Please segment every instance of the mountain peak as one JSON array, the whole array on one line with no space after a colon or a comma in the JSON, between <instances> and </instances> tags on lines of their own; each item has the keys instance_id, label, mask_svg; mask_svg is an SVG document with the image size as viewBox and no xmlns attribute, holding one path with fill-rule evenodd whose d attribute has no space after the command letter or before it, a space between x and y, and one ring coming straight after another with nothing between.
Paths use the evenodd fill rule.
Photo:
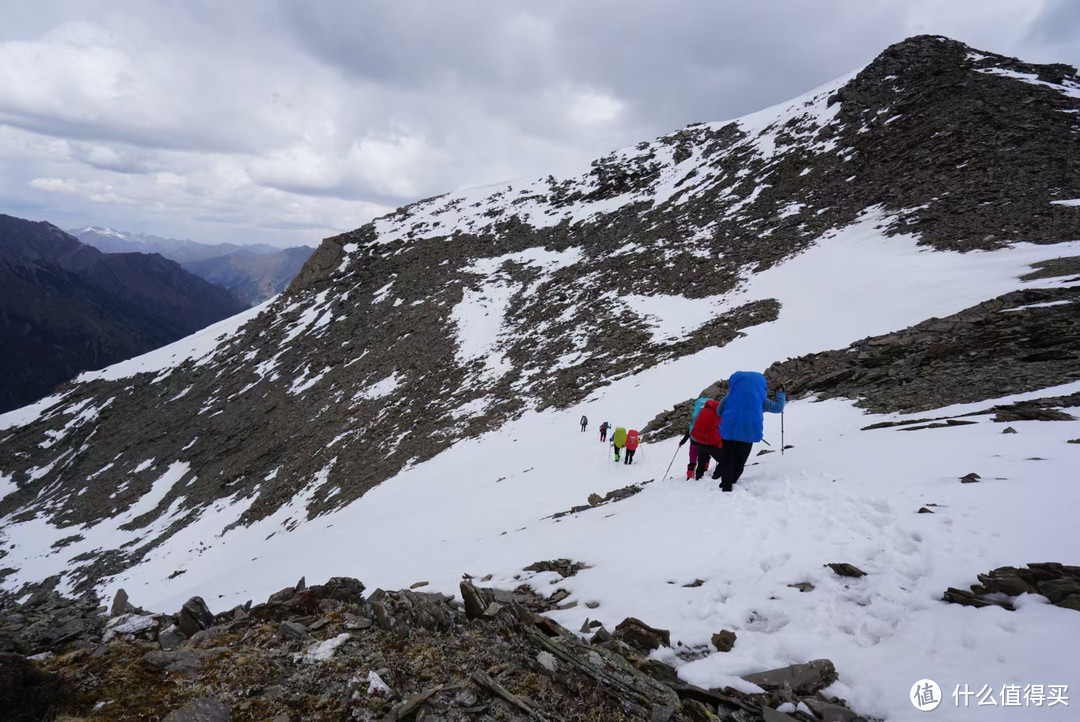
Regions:
<instances>
[{"instance_id":1,"label":"mountain peak","mask_svg":"<svg viewBox=\"0 0 1080 722\"><path fill-rule=\"evenodd\" d=\"M1029 74L1041 81L1061 85L1066 81L1079 82L1076 68L1065 63L1037 64L1027 63L1016 58L974 48L958 40L939 35L920 35L911 37L887 47L868 67L884 73L919 71L924 68L929 67L945 70L975 69L984 71L994 68Z\"/></svg>"}]
</instances>

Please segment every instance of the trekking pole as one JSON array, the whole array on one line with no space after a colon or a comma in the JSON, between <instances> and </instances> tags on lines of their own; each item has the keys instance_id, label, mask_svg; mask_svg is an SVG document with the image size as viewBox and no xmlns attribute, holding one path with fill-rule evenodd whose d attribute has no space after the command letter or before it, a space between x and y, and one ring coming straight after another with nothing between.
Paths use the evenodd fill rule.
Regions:
<instances>
[{"instance_id":1,"label":"trekking pole","mask_svg":"<svg viewBox=\"0 0 1080 722\"><path fill-rule=\"evenodd\" d=\"M784 410L782 407L781 414L781 454L784 455L785 446L784 437ZM777 391L785 393L785 407L786 405L786 384L781 381Z\"/></svg>"},{"instance_id":2,"label":"trekking pole","mask_svg":"<svg viewBox=\"0 0 1080 722\"><path fill-rule=\"evenodd\" d=\"M680 448L681 450L681 444L677 449L671 460L663 478L663 482L667 480L670 469L673 464L675 459L678 454Z\"/></svg>"}]
</instances>

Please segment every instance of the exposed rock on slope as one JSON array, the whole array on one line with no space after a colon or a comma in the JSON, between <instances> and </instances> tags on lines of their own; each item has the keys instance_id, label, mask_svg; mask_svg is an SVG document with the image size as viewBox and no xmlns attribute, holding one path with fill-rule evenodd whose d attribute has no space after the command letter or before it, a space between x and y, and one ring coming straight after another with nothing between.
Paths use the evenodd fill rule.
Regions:
<instances>
[{"instance_id":1,"label":"exposed rock on slope","mask_svg":"<svg viewBox=\"0 0 1080 722\"><path fill-rule=\"evenodd\" d=\"M140 542L121 549L88 552L73 573L88 580L128 567L210 504L226 498L238 506L239 524L266 517L291 501L303 517L346 505L391 475L530 408L571 406L610 380L732 339L783 311L775 300L740 301L729 293L745 278L828 238L876 206L889 233L918 232L923 243L938 249L992 248L1017 239L1046 243L1080 237L1080 211L1053 201L1080 198L1080 139L1075 132L1080 83L1071 68L1030 65L926 35L893 46L859 72L801 98L730 123L699 124L603 157L579 177L518 182L427 199L321 244L284 297L209 354L164 371L73 386L34 422L11 429L0 441L0 472L19 488L0 502L0 515L46 515L58 523L91 522L124 514L123 531L140 531ZM643 299L661 300L676 311L663 318L645 313Z\"/></svg>"},{"instance_id":2,"label":"exposed rock on slope","mask_svg":"<svg viewBox=\"0 0 1080 722\"><path fill-rule=\"evenodd\" d=\"M200 706L234 720L398 720L433 717L448 720L578 719L680 721L722 719L744 722L811 718L800 713L792 719L775 711L782 705L804 704L821 718L857 721L860 717L820 691L838 678L828 659L748 676L765 691L748 695L729 688L707 690L681 681L670 666L644 657L669 634L628 618L620 627L640 632L610 634L599 625L579 636L532 611L528 593L479 588L467 581L460 583L462 602L437 594L377 590L365 598L363 584L354 579L333 578L324 585L286 587L262 604L248 604L214 616L199 597L189 600L177 616L118 610L111 620L96 615L96 625L64 641L36 642L31 649L48 657L36 674L56 687L74 691L55 701L87 721L126 722ZM84 620L87 601L70 600L43 591L23 605L1 599L0 618L9 627L32 627L46 620L62 625ZM0 654L0 685L7 660ZM29 667L25 659L10 654L13 662Z\"/></svg>"},{"instance_id":3,"label":"exposed rock on slope","mask_svg":"<svg viewBox=\"0 0 1080 722\"><path fill-rule=\"evenodd\" d=\"M1023 594L1044 595L1050 603L1063 608L1080 611L1080 567L1053 563L1032 563L1023 568L1003 567L978 575L979 584L971 585L970 591L950 587L943 596L945 601L976 607L998 606L1010 610L1014 610L1013 599Z\"/></svg>"}]
</instances>

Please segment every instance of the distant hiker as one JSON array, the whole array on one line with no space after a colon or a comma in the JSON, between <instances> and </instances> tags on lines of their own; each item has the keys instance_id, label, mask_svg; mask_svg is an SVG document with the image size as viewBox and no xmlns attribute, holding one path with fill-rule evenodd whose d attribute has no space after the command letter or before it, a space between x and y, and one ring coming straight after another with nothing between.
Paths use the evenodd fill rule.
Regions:
<instances>
[{"instance_id":1,"label":"distant hiker","mask_svg":"<svg viewBox=\"0 0 1080 722\"><path fill-rule=\"evenodd\" d=\"M588 422L587 416L583 415L580 420L581 430L583 432L585 431L587 426Z\"/></svg>"},{"instance_id":2,"label":"distant hiker","mask_svg":"<svg viewBox=\"0 0 1080 722\"><path fill-rule=\"evenodd\" d=\"M689 439L690 443L689 456L686 474L686 479L689 480L694 477L699 452L697 443L691 437L691 431L701 409L709 399L705 397L697 398L693 411L691 421L684 436L678 444L681 448ZM708 459L706 459L705 471L708 471Z\"/></svg>"},{"instance_id":3,"label":"distant hiker","mask_svg":"<svg viewBox=\"0 0 1080 722\"><path fill-rule=\"evenodd\" d=\"M689 433L691 441L697 445L697 454L694 478L699 481L704 475L710 459L715 459L717 463L717 469L714 473L714 479L719 471L723 456L725 440L720 433L721 421L718 408L722 402L708 398L698 412Z\"/></svg>"},{"instance_id":4,"label":"distant hiker","mask_svg":"<svg viewBox=\"0 0 1080 722\"><path fill-rule=\"evenodd\" d=\"M614 449L614 458L617 463L620 459L621 450L626 446L627 430L623 427L615 427L612 438L612 445Z\"/></svg>"},{"instance_id":5,"label":"distant hiker","mask_svg":"<svg viewBox=\"0 0 1080 722\"><path fill-rule=\"evenodd\" d=\"M609 428L611 428L609 423L604 421L599 428L601 442L605 442L607 437L607 432Z\"/></svg>"},{"instance_id":6,"label":"distant hiker","mask_svg":"<svg viewBox=\"0 0 1080 722\"><path fill-rule=\"evenodd\" d=\"M631 429L627 433L625 443L626 454L624 464L630 465L640 442L639 431Z\"/></svg>"},{"instance_id":7,"label":"distant hiker","mask_svg":"<svg viewBox=\"0 0 1080 722\"><path fill-rule=\"evenodd\" d=\"M712 479L721 478L720 489L729 493L742 474L753 444L763 439L763 412L781 413L786 403L786 392L784 384L778 383L775 402L768 398L768 382L762 373L740 371L734 373L729 380L729 393L720 401L716 411L721 417L719 424L719 434L723 439L723 453Z\"/></svg>"}]
</instances>

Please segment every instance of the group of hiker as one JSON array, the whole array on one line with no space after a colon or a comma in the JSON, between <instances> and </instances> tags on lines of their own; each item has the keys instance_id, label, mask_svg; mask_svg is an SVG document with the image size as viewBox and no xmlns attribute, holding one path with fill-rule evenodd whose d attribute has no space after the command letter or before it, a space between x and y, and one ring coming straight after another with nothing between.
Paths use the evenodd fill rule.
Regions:
<instances>
[{"instance_id":1,"label":"group of hiker","mask_svg":"<svg viewBox=\"0 0 1080 722\"><path fill-rule=\"evenodd\" d=\"M738 371L729 378L727 395L720 399L697 398L686 433L679 442L680 448L689 441L690 447L686 478L700 480L709 469L711 460L717 462L711 478L720 481L720 489L728 493L741 476L754 444L763 440L764 412L782 413L786 402L786 390L783 382L776 385L775 400L769 399L768 383L763 373ZM610 431L615 461L619 462L621 453L625 451L624 464L630 464L642 439L638 430L614 427L605 420L599 427L600 441L606 443ZM587 429L588 419L583 415L580 421L582 433Z\"/></svg>"},{"instance_id":2,"label":"group of hiker","mask_svg":"<svg viewBox=\"0 0 1080 722\"><path fill-rule=\"evenodd\" d=\"M601 442L607 442L608 430L612 432L610 445L614 452L614 460L619 463L621 455L625 465L632 464L633 457L639 446L641 441L640 433L635 429L628 430L624 427L613 427L609 422L605 421L599 426L599 437ZM582 430L584 431L588 419L582 415Z\"/></svg>"},{"instance_id":3,"label":"group of hiker","mask_svg":"<svg viewBox=\"0 0 1080 722\"><path fill-rule=\"evenodd\" d=\"M716 461L716 467L712 475L713 480L720 479L720 490L730 492L741 476L754 443L763 439L764 412L782 413L786 403L786 390L783 383L777 384L775 401L768 398L768 382L762 373L739 371L730 376L727 394L719 400L704 398L697 399L688 429L679 443L680 447L690 441L690 462L687 467L687 479L701 480L708 469L710 460Z\"/></svg>"}]
</instances>

